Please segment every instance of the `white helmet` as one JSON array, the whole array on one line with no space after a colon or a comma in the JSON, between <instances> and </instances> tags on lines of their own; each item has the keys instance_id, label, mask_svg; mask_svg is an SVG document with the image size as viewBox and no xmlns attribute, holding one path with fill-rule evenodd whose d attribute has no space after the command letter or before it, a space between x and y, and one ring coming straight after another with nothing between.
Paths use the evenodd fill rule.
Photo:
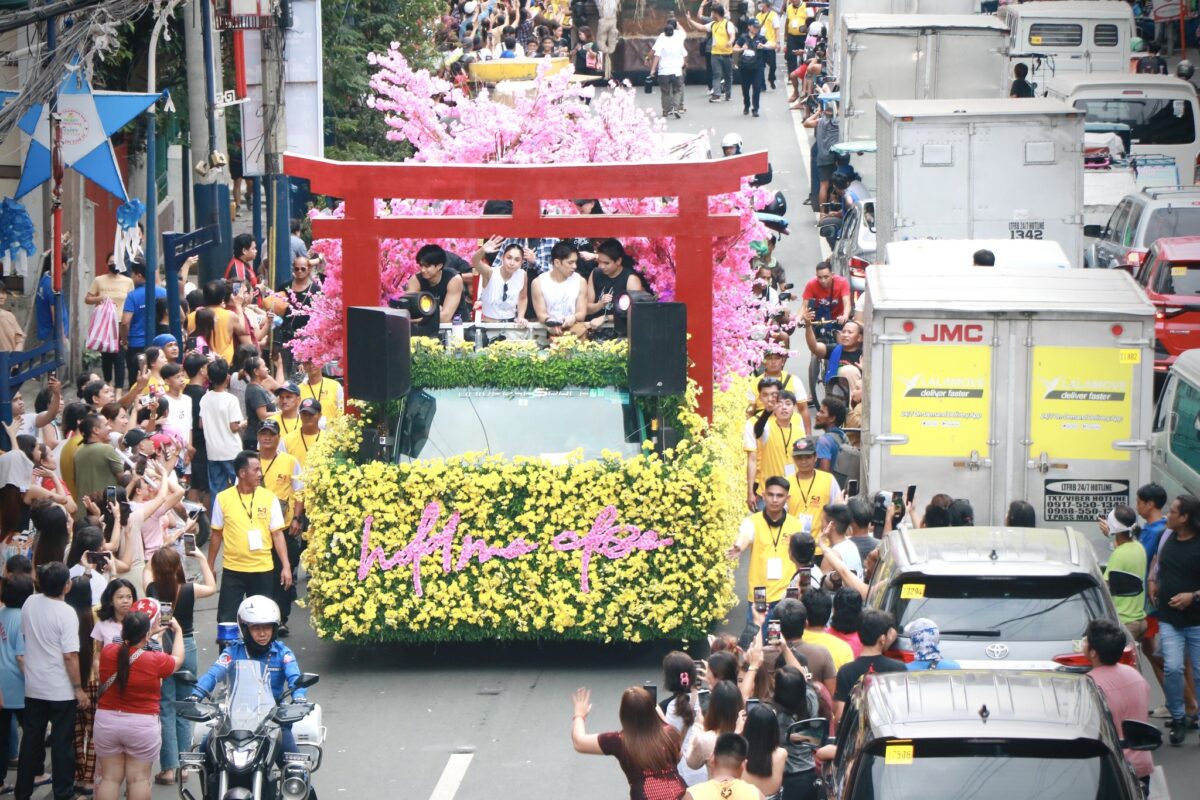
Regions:
<instances>
[{"instance_id":1,"label":"white helmet","mask_svg":"<svg viewBox=\"0 0 1200 800\"><path fill-rule=\"evenodd\" d=\"M278 605L270 598L260 595L254 595L244 599L238 609L238 624L244 645L248 654L253 658L258 658L266 654L276 639L281 620L281 615ZM260 645L254 640L249 628L253 625L272 625L271 639L264 645Z\"/></svg>"},{"instance_id":2,"label":"white helmet","mask_svg":"<svg viewBox=\"0 0 1200 800\"><path fill-rule=\"evenodd\" d=\"M735 148L740 152L743 142L742 138L738 133L731 132L724 136L721 142L721 148Z\"/></svg>"}]
</instances>

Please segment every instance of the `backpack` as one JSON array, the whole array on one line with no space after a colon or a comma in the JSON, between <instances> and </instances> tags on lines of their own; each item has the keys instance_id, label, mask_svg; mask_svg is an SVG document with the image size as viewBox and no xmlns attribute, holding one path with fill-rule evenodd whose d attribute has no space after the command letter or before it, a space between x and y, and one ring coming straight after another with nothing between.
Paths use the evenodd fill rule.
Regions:
<instances>
[{"instance_id":1,"label":"backpack","mask_svg":"<svg viewBox=\"0 0 1200 800\"><path fill-rule=\"evenodd\" d=\"M848 479L859 479L861 464L861 452L858 448L851 446L845 433L841 431L829 432L823 435L834 436L839 442L839 450L834 464L831 465L831 471L841 488L845 489Z\"/></svg>"}]
</instances>

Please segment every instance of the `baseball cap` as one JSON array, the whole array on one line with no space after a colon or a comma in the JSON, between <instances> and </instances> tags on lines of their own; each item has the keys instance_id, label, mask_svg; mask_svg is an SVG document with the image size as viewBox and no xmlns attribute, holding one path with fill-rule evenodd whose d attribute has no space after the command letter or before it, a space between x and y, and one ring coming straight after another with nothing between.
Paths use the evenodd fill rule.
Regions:
<instances>
[{"instance_id":1,"label":"baseball cap","mask_svg":"<svg viewBox=\"0 0 1200 800\"><path fill-rule=\"evenodd\" d=\"M174 436L166 433L155 433L150 438L156 449L161 450L170 445L174 444L176 440Z\"/></svg>"},{"instance_id":2,"label":"baseball cap","mask_svg":"<svg viewBox=\"0 0 1200 800\"><path fill-rule=\"evenodd\" d=\"M275 391L276 394L287 393L294 394L299 396L300 392L299 387L293 382L288 382L278 387Z\"/></svg>"},{"instance_id":3,"label":"baseball cap","mask_svg":"<svg viewBox=\"0 0 1200 800\"><path fill-rule=\"evenodd\" d=\"M126 447L132 450L138 446L147 436L146 432L139 428L135 428L128 431L124 436L124 443Z\"/></svg>"},{"instance_id":4,"label":"baseball cap","mask_svg":"<svg viewBox=\"0 0 1200 800\"><path fill-rule=\"evenodd\" d=\"M278 436L280 432L280 427L278 423L275 419L268 419L261 422L258 432L260 436L264 433L270 433Z\"/></svg>"},{"instance_id":5,"label":"baseball cap","mask_svg":"<svg viewBox=\"0 0 1200 800\"><path fill-rule=\"evenodd\" d=\"M320 402L314 398L306 398L299 404L299 413L303 414L307 412L318 415L322 415L322 408Z\"/></svg>"},{"instance_id":6,"label":"baseball cap","mask_svg":"<svg viewBox=\"0 0 1200 800\"><path fill-rule=\"evenodd\" d=\"M810 455L816 456L816 448L815 441L809 437L805 437L796 441L792 449L792 457Z\"/></svg>"}]
</instances>

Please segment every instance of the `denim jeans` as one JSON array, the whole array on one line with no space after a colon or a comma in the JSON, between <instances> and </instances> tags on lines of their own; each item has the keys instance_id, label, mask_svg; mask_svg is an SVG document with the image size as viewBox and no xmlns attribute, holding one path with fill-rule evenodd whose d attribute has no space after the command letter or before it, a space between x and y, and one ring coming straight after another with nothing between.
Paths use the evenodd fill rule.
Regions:
<instances>
[{"instance_id":1,"label":"denim jeans","mask_svg":"<svg viewBox=\"0 0 1200 800\"><path fill-rule=\"evenodd\" d=\"M233 468L234 461L215 461L210 459L207 463L207 471L209 483L209 490L215 502L216 495L236 482L236 474Z\"/></svg>"},{"instance_id":2,"label":"denim jeans","mask_svg":"<svg viewBox=\"0 0 1200 800\"><path fill-rule=\"evenodd\" d=\"M191 747L193 723L176 715L174 701L186 699L190 693L190 687L183 685L176 677L169 677L162 682L160 705L160 725L162 736L162 743L160 753L160 772L179 768L179 753L187 750ZM183 638L185 655L181 669L195 673L197 669L197 652L194 634L189 634Z\"/></svg>"},{"instance_id":3,"label":"denim jeans","mask_svg":"<svg viewBox=\"0 0 1200 800\"><path fill-rule=\"evenodd\" d=\"M1161 650L1164 661L1164 687L1167 706L1173 720L1185 717L1184 689L1185 677L1185 649L1192 665L1193 681L1200 668L1200 626L1182 628L1173 626L1160 620L1159 626Z\"/></svg>"},{"instance_id":4,"label":"denim jeans","mask_svg":"<svg viewBox=\"0 0 1200 800\"><path fill-rule=\"evenodd\" d=\"M723 93L726 99L731 98L733 79L733 64L731 55L712 55L712 62L713 74L712 93L714 97Z\"/></svg>"}]
</instances>

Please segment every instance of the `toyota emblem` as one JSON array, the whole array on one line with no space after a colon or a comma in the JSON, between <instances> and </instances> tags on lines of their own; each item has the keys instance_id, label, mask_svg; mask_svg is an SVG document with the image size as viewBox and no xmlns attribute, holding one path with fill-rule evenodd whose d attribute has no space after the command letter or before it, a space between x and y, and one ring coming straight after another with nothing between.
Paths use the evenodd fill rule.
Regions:
<instances>
[{"instance_id":1,"label":"toyota emblem","mask_svg":"<svg viewBox=\"0 0 1200 800\"><path fill-rule=\"evenodd\" d=\"M992 659L998 660L1006 658L1009 654L1010 650L1006 644L1000 643L989 644L985 649L985 654Z\"/></svg>"}]
</instances>

